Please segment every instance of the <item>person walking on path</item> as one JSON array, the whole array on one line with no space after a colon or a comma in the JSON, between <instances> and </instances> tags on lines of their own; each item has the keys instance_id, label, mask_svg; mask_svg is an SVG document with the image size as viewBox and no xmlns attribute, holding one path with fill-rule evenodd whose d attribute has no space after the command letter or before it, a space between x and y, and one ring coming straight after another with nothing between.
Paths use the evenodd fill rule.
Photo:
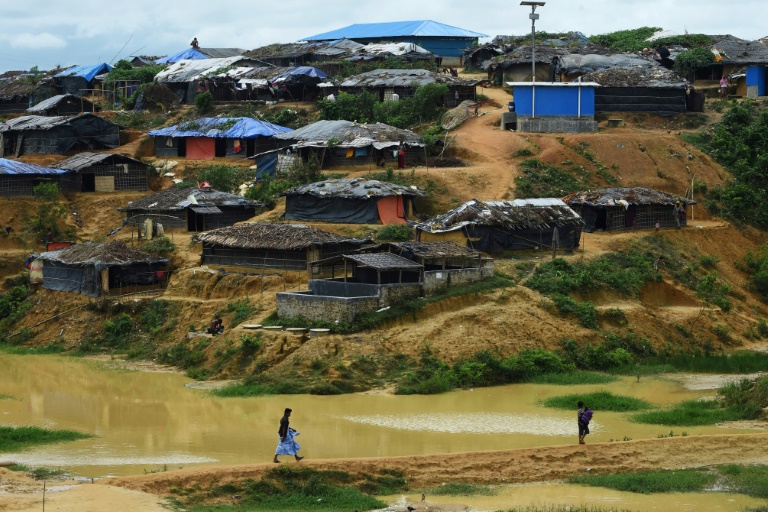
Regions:
<instances>
[{"instance_id":1,"label":"person walking on path","mask_svg":"<svg viewBox=\"0 0 768 512\"><path fill-rule=\"evenodd\" d=\"M578 403L577 417L579 432L579 444L585 444L585 436L590 433L589 428L589 424L591 420L593 413L581 400Z\"/></svg>"},{"instance_id":2,"label":"person walking on path","mask_svg":"<svg viewBox=\"0 0 768 512\"><path fill-rule=\"evenodd\" d=\"M300 461L305 457L297 455L301 447L293 438L300 433L289 426L289 421L292 411L290 408L286 408L283 416L280 421L279 433L279 441L273 461L275 464L280 462L277 457L281 455L293 455L296 461Z\"/></svg>"},{"instance_id":3,"label":"person walking on path","mask_svg":"<svg viewBox=\"0 0 768 512\"><path fill-rule=\"evenodd\" d=\"M728 81L728 77L725 75L723 75L719 83L720 87L720 97L724 99L727 95Z\"/></svg>"}]
</instances>

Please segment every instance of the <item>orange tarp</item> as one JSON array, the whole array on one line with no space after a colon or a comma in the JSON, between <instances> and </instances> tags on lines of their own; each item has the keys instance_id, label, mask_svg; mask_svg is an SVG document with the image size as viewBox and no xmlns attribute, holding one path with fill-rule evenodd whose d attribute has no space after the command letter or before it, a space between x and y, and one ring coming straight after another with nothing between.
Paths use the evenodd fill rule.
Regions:
<instances>
[{"instance_id":1,"label":"orange tarp","mask_svg":"<svg viewBox=\"0 0 768 512\"><path fill-rule=\"evenodd\" d=\"M186 137L186 158L200 160L212 160L215 156L215 141L213 138L205 137Z\"/></svg>"},{"instance_id":2,"label":"orange tarp","mask_svg":"<svg viewBox=\"0 0 768 512\"><path fill-rule=\"evenodd\" d=\"M379 217L383 225L394 224L407 224L406 220L404 216L403 200L402 196L390 196L379 198L377 204Z\"/></svg>"}]
</instances>

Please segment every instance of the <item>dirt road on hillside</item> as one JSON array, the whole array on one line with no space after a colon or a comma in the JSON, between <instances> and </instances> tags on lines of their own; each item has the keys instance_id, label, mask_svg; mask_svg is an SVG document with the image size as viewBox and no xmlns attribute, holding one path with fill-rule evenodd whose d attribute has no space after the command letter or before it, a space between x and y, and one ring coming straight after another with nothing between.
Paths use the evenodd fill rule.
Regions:
<instances>
[{"instance_id":1,"label":"dirt road on hillside","mask_svg":"<svg viewBox=\"0 0 768 512\"><path fill-rule=\"evenodd\" d=\"M520 484L534 482L556 481L587 471L596 474L621 473L637 471L699 467L730 463L747 464L768 464L768 434L695 436L594 444L547 447L517 450L406 457L322 460L305 460L300 464L319 470L337 470L357 474L377 474L385 468L403 471L409 486L414 489L433 487L448 482L465 482L494 485ZM199 485L203 488L228 482L239 482L249 478L258 478L275 465L266 463L257 465L222 467L206 467L111 479L77 485L70 489L48 494L50 509L65 512L107 510L126 510L160 511L161 497L169 495L171 488L185 489ZM42 484L0 468L0 511L40 511Z\"/></svg>"}]
</instances>

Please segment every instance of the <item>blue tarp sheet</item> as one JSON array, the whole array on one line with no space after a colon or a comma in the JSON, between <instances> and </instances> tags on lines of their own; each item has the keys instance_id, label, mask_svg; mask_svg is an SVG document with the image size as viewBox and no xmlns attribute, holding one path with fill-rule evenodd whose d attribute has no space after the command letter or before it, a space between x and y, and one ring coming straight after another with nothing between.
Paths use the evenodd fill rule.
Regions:
<instances>
[{"instance_id":1,"label":"blue tarp sheet","mask_svg":"<svg viewBox=\"0 0 768 512\"><path fill-rule=\"evenodd\" d=\"M32 175L55 174L64 174L70 172L66 170L40 166L32 164L0 158L0 175Z\"/></svg>"},{"instance_id":2,"label":"blue tarp sheet","mask_svg":"<svg viewBox=\"0 0 768 512\"><path fill-rule=\"evenodd\" d=\"M256 181L263 181L268 176L273 177L276 175L276 171L278 159L278 154L277 151L266 153L256 156L255 161L257 166Z\"/></svg>"},{"instance_id":3,"label":"blue tarp sheet","mask_svg":"<svg viewBox=\"0 0 768 512\"><path fill-rule=\"evenodd\" d=\"M187 49L172 55L170 55L156 61L157 64L162 64L175 63L180 60L196 60L207 59L208 57L202 53L192 48Z\"/></svg>"},{"instance_id":4,"label":"blue tarp sheet","mask_svg":"<svg viewBox=\"0 0 768 512\"><path fill-rule=\"evenodd\" d=\"M182 137L202 137L243 139L272 136L293 131L289 128L250 118L204 118L156 130L152 130L147 133L151 136Z\"/></svg>"},{"instance_id":5,"label":"blue tarp sheet","mask_svg":"<svg viewBox=\"0 0 768 512\"><path fill-rule=\"evenodd\" d=\"M88 83L96 76L103 73L111 71L113 67L106 63L101 63L94 65L86 65L76 66L54 75L54 78L75 77L75 76L84 78Z\"/></svg>"},{"instance_id":6,"label":"blue tarp sheet","mask_svg":"<svg viewBox=\"0 0 768 512\"><path fill-rule=\"evenodd\" d=\"M416 21L388 22L382 23L355 24L336 30L304 38L303 41L319 41L340 39L344 38L351 39L369 39L383 37L401 37L405 36L438 37L471 38L487 37L487 35L443 24L429 20L418 20Z\"/></svg>"},{"instance_id":7,"label":"blue tarp sheet","mask_svg":"<svg viewBox=\"0 0 768 512\"><path fill-rule=\"evenodd\" d=\"M328 77L328 75L322 71L314 67L308 66L301 66L295 68L288 72L279 75L272 80L277 81L281 79L285 78L289 76L294 76L301 75L315 78L324 79Z\"/></svg>"}]
</instances>

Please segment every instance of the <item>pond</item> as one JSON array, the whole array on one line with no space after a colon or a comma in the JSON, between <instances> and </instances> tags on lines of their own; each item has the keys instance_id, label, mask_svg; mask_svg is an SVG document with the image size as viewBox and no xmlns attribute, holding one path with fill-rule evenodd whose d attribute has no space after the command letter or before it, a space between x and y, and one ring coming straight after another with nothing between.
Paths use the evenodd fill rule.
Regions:
<instances>
[{"instance_id":1,"label":"pond","mask_svg":"<svg viewBox=\"0 0 768 512\"><path fill-rule=\"evenodd\" d=\"M712 395L712 390L688 390L681 383L661 378L625 378L607 385L562 386L523 384L458 391L432 396L396 396L385 394L358 394L334 396L291 395L254 398L217 398L207 391L187 386L193 382L180 374L139 372L106 368L102 362L55 356L24 356L0 354L0 394L12 397L0 400L0 425L31 425L55 429L71 429L97 436L75 442L35 447L1 457L34 466L63 467L76 476L96 477L126 475L198 465L254 464L270 461L276 444L278 423L285 406L294 409L290 424L301 432L302 455L312 458L338 458L413 455L524 448L575 443L576 439L574 412L540 407L539 401L551 396L608 389L613 393L634 396L662 405ZM612 440L653 438L669 433L670 428L630 423L626 414L602 412L595 403L595 415L589 442L604 442ZM675 429L675 435L724 433L729 431L714 426Z\"/></svg>"}]
</instances>

